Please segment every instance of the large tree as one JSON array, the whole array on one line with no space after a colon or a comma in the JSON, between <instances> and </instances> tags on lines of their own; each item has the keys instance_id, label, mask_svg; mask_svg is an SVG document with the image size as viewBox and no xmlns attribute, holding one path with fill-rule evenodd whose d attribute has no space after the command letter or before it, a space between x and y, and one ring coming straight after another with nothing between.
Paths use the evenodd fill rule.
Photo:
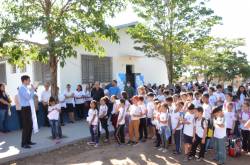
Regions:
<instances>
[{"instance_id":1,"label":"large tree","mask_svg":"<svg viewBox=\"0 0 250 165\"><path fill-rule=\"evenodd\" d=\"M2 12L0 16L0 54L6 56L11 63L22 65L28 61L33 60L37 60L49 63L51 76L51 87L53 96L57 96L57 67L59 62L63 66L67 57L76 56L75 46L81 45L86 51L93 52L99 55L103 55L104 51L103 47L100 46L98 41L101 39L106 39L117 42L118 41L118 37L114 28L107 24L104 19L110 16L114 16L114 13L124 7L124 0L42 0L2 0L1 8ZM39 33L41 37L33 41L32 36Z\"/></svg>"},{"instance_id":2,"label":"large tree","mask_svg":"<svg viewBox=\"0 0 250 165\"><path fill-rule=\"evenodd\" d=\"M208 35L212 27L220 22L221 18L215 15L213 10L207 7L206 0L138 0L132 0L135 10L138 15L143 21L127 32L135 39L136 44L135 49L145 52L147 56L152 57L160 56L165 60L168 71L168 75L169 83L172 84L174 79L176 75L181 69L180 65L182 60L183 55L189 47L189 43L199 42L199 39L204 37Z\"/></svg>"}]
</instances>

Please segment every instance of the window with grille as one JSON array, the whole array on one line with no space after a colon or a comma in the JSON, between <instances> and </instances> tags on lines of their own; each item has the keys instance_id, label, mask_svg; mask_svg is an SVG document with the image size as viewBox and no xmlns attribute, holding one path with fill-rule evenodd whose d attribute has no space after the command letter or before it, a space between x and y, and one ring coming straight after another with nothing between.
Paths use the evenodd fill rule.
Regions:
<instances>
[{"instance_id":1,"label":"window with grille","mask_svg":"<svg viewBox=\"0 0 250 165\"><path fill-rule=\"evenodd\" d=\"M17 73L17 66L15 65L11 65L12 73L14 73L12 74Z\"/></svg>"},{"instance_id":2,"label":"window with grille","mask_svg":"<svg viewBox=\"0 0 250 165\"><path fill-rule=\"evenodd\" d=\"M0 82L7 84L5 83L7 83L6 72L6 63L0 63Z\"/></svg>"},{"instance_id":3,"label":"window with grille","mask_svg":"<svg viewBox=\"0 0 250 165\"><path fill-rule=\"evenodd\" d=\"M49 82L51 78L49 64L42 63L38 62L35 62L34 65L34 77L35 81L39 81L41 83Z\"/></svg>"},{"instance_id":4,"label":"window with grille","mask_svg":"<svg viewBox=\"0 0 250 165\"><path fill-rule=\"evenodd\" d=\"M102 57L86 55L82 55L81 57L82 63L82 83L92 83L96 81L105 82L110 82L112 79L112 58L110 57Z\"/></svg>"}]
</instances>

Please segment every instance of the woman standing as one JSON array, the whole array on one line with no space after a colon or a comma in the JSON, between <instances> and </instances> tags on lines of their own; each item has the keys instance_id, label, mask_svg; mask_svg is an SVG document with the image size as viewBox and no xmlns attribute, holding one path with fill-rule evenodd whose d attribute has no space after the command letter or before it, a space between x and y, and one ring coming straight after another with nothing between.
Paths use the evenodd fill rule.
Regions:
<instances>
[{"instance_id":1,"label":"woman standing","mask_svg":"<svg viewBox=\"0 0 250 165\"><path fill-rule=\"evenodd\" d=\"M7 130L6 126L6 122L8 110L10 108L11 104L10 104L11 102L8 96L5 91L5 85L1 83L0 84L0 131L4 133L9 132L9 130Z\"/></svg>"},{"instance_id":2,"label":"woman standing","mask_svg":"<svg viewBox=\"0 0 250 165\"><path fill-rule=\"evenodd\" d=\"M84 93L82 89L82 87L79 83L79 85L77 85L77 88L75 92L74 91L75 105L77 114L77 118L80 120L83 119L84 103Z\"/></svg>"},{"instance_id":3,"label":"woman standing","mask_svg":"<svg viewBox=\"0 0 250 165\"><path fill-rule=\"evenodd\" d=\"M74 100L74 93L71 89L71 85L69 84L67 84L67 85L66 89L67 88L64 94L65 98L66 105L66 109L68 113L69 117L69 121L70 123L74 123L75 119L74 118L74 103L75 105Z\"/></svg>"}]
</instances>

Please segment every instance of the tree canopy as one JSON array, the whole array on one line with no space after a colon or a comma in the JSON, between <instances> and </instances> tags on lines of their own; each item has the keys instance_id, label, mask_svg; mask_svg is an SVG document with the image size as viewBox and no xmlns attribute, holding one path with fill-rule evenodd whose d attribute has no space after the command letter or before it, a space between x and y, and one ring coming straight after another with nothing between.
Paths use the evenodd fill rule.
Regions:
<instances>
[{"instance_id":1,"label":"tree canopy","mask_svg":"<svg viewBox=\"0 0 250 165\"><path fill-rule=\"evenodd\" d=\"M65 63L65 59L72 56L76 56L76 52L73 47L81 45L86 51L101 55L105 54L102 46L100 46L98 41L101 39L105 40L109 40L113 42L118 42L119 39L115 29L104 21L106 17L111 17L120 10L125 7L124 0L41 0L3 0L2 7L3 11L0 16L0 54L8 57L9 62L21 65L31 60L36 60L46 62L48 62L50 66L52 91L52 95L57 95L57 64L60 63L62 67ZM43 38L37 39L35 41L30 38L37 33L40 33ZM29 37L23 37L24 35ZM40 42L44 40L46 42Z\"/></svg>"},{"instance_id":2,"label":"tree canopy","mask_svg":"<svg viewBox=\"0 0 250 165\"><path fill-rule=\"evenodd\" d=\"M132 0L135 10L139 17L145 21L142 23L140 23L133 28L131 28L128 32L135 40L136 45L135 48L136 49L144 52L147 56L152 57L160 56L165 60L168 73L169 83L172 84L174 79L175 78L180 75L182 68L181 63L182 65L183 55L189 50L191 42L193 44L199 42L201 38L208 36L210 32L212 27L220 22L221 18L215 15L213 10L207 7L206 0L196 1L198 0Z\"/></svg>"}]
</instances>

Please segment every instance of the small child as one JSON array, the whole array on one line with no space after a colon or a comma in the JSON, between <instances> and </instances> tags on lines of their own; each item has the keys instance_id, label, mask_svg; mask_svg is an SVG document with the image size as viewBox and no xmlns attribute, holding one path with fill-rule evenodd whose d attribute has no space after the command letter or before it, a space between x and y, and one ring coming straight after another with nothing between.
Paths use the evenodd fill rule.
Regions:
<instances>
[{"instance_id":1,"label":"small child","mask_svg":"<svg viewBox=\"0 0 250 165\"><path fill-rule=\"evenodd\" d=\"M194 131L195 136L193 138L193 142L191 151L189 159L191 160L192 159L195 157L197 148L198 148L198 145L200 145L200 150L198 158L197 157L196 161L200 161L204 159L205 150L206 140L208 124L207 121L203 116L203 109L202 107L198 107L196 110L196 117Z\"/></svg>"},{"instance_id":2,"label":"small child","mask_svg":"<svg viewBox=\"0 0 250 165\"><path fill-rule=\"evenodd\" d=\"M169 111L167 103L162 103L160 109L160 114L159 118L160 128L162 143L162 148L160 148L158 149L164 153L168 152L167 151L168 139L170 136L171 135L169 127L169 116L168 109Z\"/></svg>"},{"instance_id":3,"label":"small child","mask_svg":"<svg viewBox=\"0 0 250 165\"><path fill-rule=\"evenodd\" d=\"M180 154L181 152L181 134L183 126L181 122L181 119L182 115L181 111L184 105L184 103L182 102L178 102L177 101L175 110L171 113L170 114L171 121L172 133L174 137L175 145L175 149L174 154Z\"/></svg>"},{"instance_id":4,"label":"small child","mask_svg":"<svg viewBox=\"0 0 250 165\"><path fill-rule=\"evenodd\" d=\"M125 104L126 100L125 99L121 99L120 101L120 105L118 117L117 122L117 130L115 136L117 141L119 145L124 144L125 144L125 133L124 135L125 131L124 129L125 127L125 119L126 113Z\"/></svg>"},{"instance_id":5,"label":"small child","mask_svg":"<svg viewBox=\"0 0 250 165\"><path fill-rule=\"evenodd\" d=\"M240 122L242 138L243 138L242 144L242 148L246 153L250 153L250 129L248 128L246 128L246 124L249 119L250 121L250 104L248 102L244 102L242 106L242 111L240 117Z\"/></svg>"},{"instance_id":6,"label":"small child","mask_svg":"<svg viewBox=\"0 0 250 165\"><path fill-rule=\"evenodd\" d=\"M214 117L214 122L213 120L214 126L214 142L215 156L215 160L219 162L219 165L223 165L225 163L226 157L226 148L225 144L226 132L226 123L224 114L221 107L216 107L213 111L212 113Z\"/></svg>"},{"instance_id":7,"label":"small child","mask_svg":"<svg viewBox=\"0 0 250 165\"><path fill-rule=\"evenodd\" d=\"M94 145L94 147L98 147L99 142L98 131L98 117L97 102L94 100L92 100L90 104L90 108L88 114L87 120L89 123L90 132L91 136L91 142L86 143L89 145Z\"/></svg>"},{"instance_id":8,"label":"small child","mask_svg":"<svg viewBox=\"0 0 250 165\"><path fill-rule=\"evenodd\" d=\"M227 137L232 136L234 133L235 122L236 120L235 112L233 111L234 107L234 106L232 102L228 102L230 103L227 103L226 107L226 111L224 113L225 120L226 124L227 132Z\"/></svg>"},{"instance_id":9,"label":"small child","mask_svg":"<svg viewBox=\"0 0 250 165\"><path fill-rule=\"evenodd\" d=\"M106 99L104 96L102 99L101 97L100 104L99 113L99 117L101 124L102 128L105 130L105 138L107 138L103 141L106 143L109 141L109 137L108 122L108 108L106 104Z\"/></svg>"},{"instance_id":10,"label":"small child","mask_svg":"<svg viewBox=\"0 0 250 165\"><path fill-rule=\"evenodd\" d=\"M147 133L147 110L146 106L144 102L144 98L143 96L139 96L138 106L141 110L141 114L139 128L139 139L141 142L145 142L147 139L148 134Z\"/></svg>"},{"instance_id":11,"label":"small child","mask_svg":"<svg viewBox=\"0 0 250 165\"><path fill-rule=\"evenodd\" d=\"M185 162L189 160L189 155L191 150L193 138L194 136L194 122L195 118L194 111L195 107L194 104L190 103L187 106L187 112L185 114L183 121L184 127L183 132L184 136L184 148L185 156L184 160Z\"/></svg>"},{"instance_id":12,"label":"small child","mask_svg":"<svg viewBox=\"0 0 250 165\"><path fill-rule=\"evenodd\" d=\"M59 116L61 109L60 104L56 104L56 101L54 97L50 97L49 101L48 114L47 116L49 120L49 122L51 126L52 138L56 140L56 143L59 143L59 141L57 141L59 139L63 136L62 135L60 124Z\"/></svg>"},{"instance_id":13,"label":"small child","mask_svg":"<svg viewBox=\"0 0 250 165\"><path fill-rule=\"evenodd\" d=\"M147 125L149 138L152 138L153 137L155 133L154 132L154 128L152 123L153 119L153 115L155 107L154 104L154 94L151 92L147 94L147 101L148 99L147 108Z\"/></svg>"},{"instance_id":14,"label":"small child","mask_svg":"<svg viewBox=\"0 0 250 165\"><path fill-rule=\"evenodd\" d=\"M160 114L160 101L158 101L158 99L154 101L154 106L155 106L153 114L153 120L152 122L155 128L155 133L156 139L155 143L156 143L155 147L157 148L160 147L161 141L161 136L159 130L160 128L159 123L159 119L158 121Z\"/></svg>"}]
</instances>

